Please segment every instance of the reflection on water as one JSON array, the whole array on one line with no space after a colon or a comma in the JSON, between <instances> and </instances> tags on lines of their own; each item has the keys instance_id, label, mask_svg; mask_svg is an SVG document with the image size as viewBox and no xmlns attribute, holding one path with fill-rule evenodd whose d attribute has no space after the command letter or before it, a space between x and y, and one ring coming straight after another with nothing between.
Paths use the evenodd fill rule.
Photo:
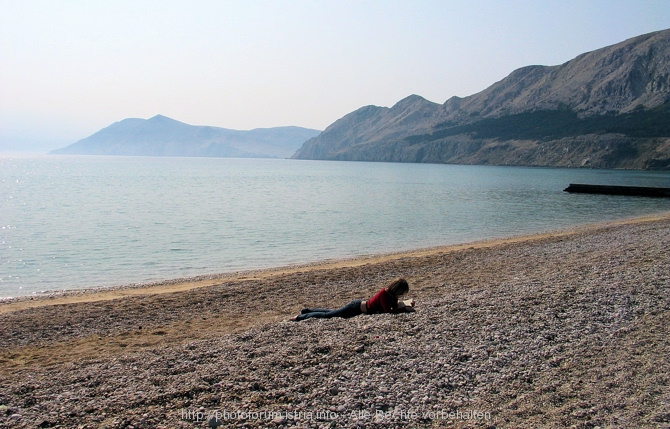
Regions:
<instances>
[{"instance_id":1,"label":"reflection on water","mask_svg":"<svg viewBox=\"0 0 670 429\"><path fill-rule=\"evenodd\" d=\"M13 296L40 291L125 284L273 266L455 243L534 232L670 210L670 199L570 194L561 191L570 183L583 183L670 187L670 174L659 172L617 171L411 164L196 158L107 157L47 157L0 158L0 296Z\"/></svg>"}]
</instances>

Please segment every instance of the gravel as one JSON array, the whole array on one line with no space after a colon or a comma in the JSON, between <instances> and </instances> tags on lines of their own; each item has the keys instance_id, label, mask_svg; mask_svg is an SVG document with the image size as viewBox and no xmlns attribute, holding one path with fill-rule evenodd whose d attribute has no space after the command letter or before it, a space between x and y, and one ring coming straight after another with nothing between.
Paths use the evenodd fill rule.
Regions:
<instances>
[{"instance_id":1,"label":"gravel","mask_svg":"<svg viewBox=\"0 0 670 429\"><path fill-rule=\"evenodd\" d=\"M258 280L226 282L216 286L180 293L129 298L101 303L82 303L42 307L0 314L0 427L157 428L224 427L256 428L575 427L670 428L670 347L667 340L670 311L670 218L596 227L517 242L406 257L354 267L315 269ZM342 305L352 298L365 298L398 275L408 278L417 313L296 322L286 321L304 305ZM101 345L47 360L38 350L58 351L93 339ZM124 336L147 344L115 349L101 347ZM148 340L180 330L184 332L158 344Z\"/></svg>"}]
</instances>

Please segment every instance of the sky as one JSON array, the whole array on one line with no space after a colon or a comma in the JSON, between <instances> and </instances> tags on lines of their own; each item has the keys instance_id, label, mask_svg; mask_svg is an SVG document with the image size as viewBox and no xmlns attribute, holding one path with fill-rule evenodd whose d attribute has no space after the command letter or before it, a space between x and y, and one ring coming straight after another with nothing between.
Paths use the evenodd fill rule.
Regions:
<instances>
[{"instance_id":1,"label":"sky","mask_svg":"<svg viewBox=\"0 0 670 429\"><path fill-rule=\"evenodd\" d=\"M638 35L670 28L670 0L521 0L407 1L345 0L330 1L124 0L0 0L0 152L45 152L68 145L124 118L147 118L161 114L192 125L207 125L240 130L292 125L321 130L348 113L367 105L390 106L413 93L440 104L453 96L465 97L481 91L520 67L533 64L560 65L582 53L608 46Z\"/></svg>"}]
</instances>

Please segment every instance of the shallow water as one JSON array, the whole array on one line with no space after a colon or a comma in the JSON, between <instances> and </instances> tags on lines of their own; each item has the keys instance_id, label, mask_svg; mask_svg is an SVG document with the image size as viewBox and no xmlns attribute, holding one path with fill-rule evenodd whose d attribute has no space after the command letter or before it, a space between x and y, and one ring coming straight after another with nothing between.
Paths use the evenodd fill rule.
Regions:
<instances>
[{"instance_id":1,"label":"shallow water","mask_svg":"<svg viewBox=\"0 0 670 429\"><path fill-rule=\"evenodd\" d=\"M670 210L670 199L568 194L562 191L569 183L584 183L670 187L670 173L655 172L411 164L249 159L41 156L12 157L0 157L0 297L24 295L44 291L141 283L169 279L403 250L521 234Z\"/></svg>"}]
</instances>

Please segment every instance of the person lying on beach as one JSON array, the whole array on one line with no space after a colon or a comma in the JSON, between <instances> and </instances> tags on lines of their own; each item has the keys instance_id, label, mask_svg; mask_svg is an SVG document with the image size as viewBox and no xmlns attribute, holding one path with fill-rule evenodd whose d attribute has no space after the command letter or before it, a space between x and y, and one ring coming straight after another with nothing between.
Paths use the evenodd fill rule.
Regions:
<instances>
[{"instance_id":1,"label":"person lying on beach","mask_svg":"<svg viewBox=\"0 0 670 429\"><path fill-rule=\"evenodd\" d=\"M372 297L365 301L358 299L353 301L338 309L333 310L322 308L305 308L301 310L301 314L292 319L294 321L299 321L311 318L331 318L335 317L348 318L364 314L395 313L410 312L415 311L414 307L415 303L414 299L406 301L399 301L398 298L406 294L409 290L408 282L404 278L399 278L380 290Z\"/></svg>"}]
</instances>

